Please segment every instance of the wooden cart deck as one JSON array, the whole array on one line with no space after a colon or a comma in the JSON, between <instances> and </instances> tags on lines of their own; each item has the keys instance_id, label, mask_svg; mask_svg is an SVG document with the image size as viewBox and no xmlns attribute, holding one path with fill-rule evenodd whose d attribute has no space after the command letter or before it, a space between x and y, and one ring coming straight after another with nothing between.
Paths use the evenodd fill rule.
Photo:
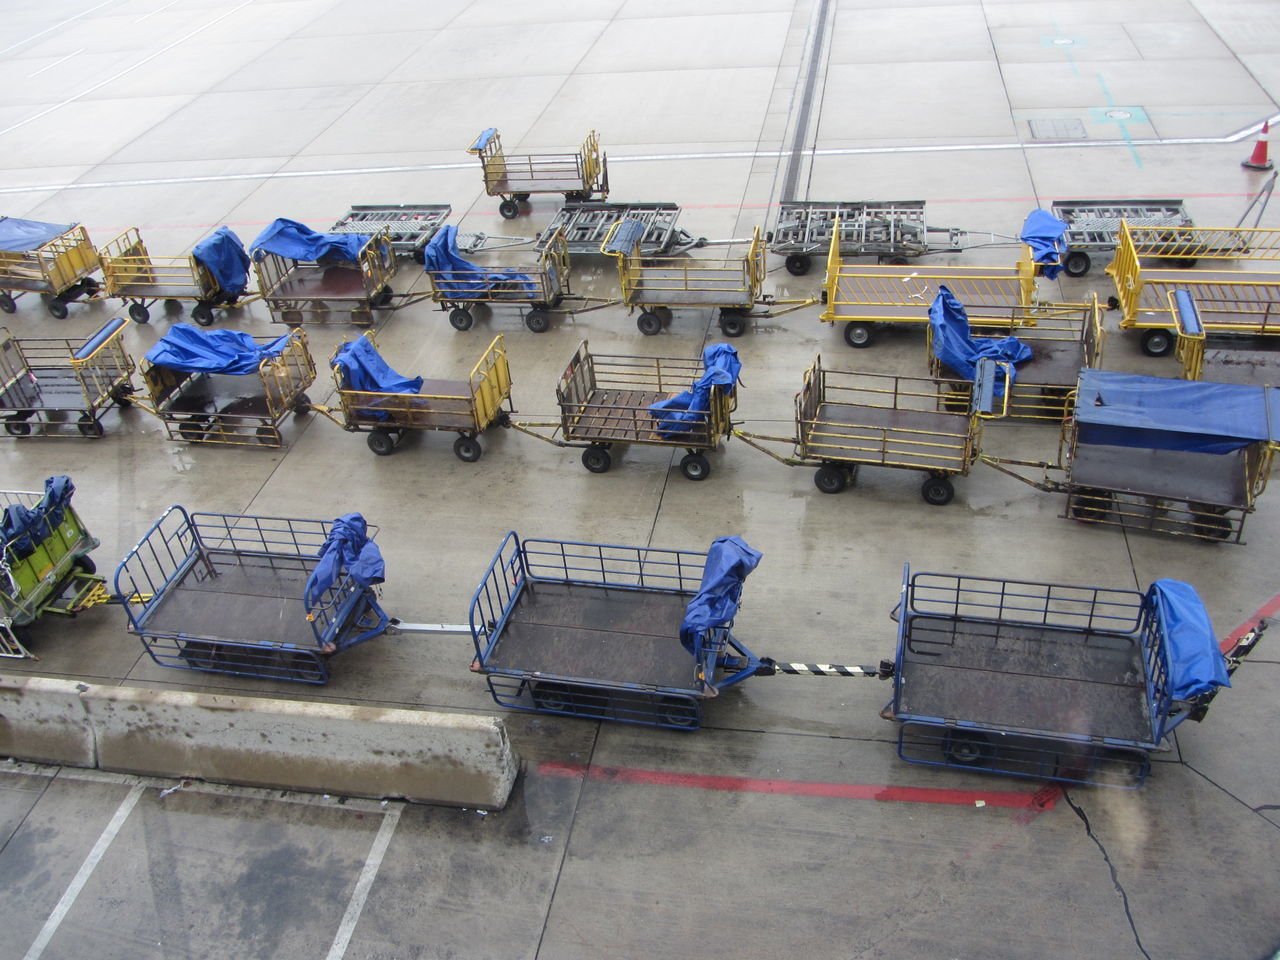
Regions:
<instances>
[{"instance_id":1,"label":"wooden cart deck","mask_svg":"<svg viewBox=\"0 0 1280 960\"><path fill-rule=\"evenodd\" d=\"M252 375L194 374L158 408L161 414L226 413L268 419L272 419L263 385L259 377Z\"/></svg>"},{"instance_id":2,"label":"wooden cart deck","mask_svg":"<svg viewBox=\"0 0 1280 960\"><path fill-rule=\"evenodd\" d=\"M365 285L365 275L357 265L328 265L324 266L300 264L295 266L268 291L264 295L264 299L282 300L365 301L369 295Z\"/></svg>"},{"instance_id":3,"label":"wooden cart deck","mask_svg":"<svg viewBox=\"0 0 1280 960\"><path fill-rule=\"evenodd\" d=\"M176 299L180 300L201 299L206 295L205 289L195 284L132 283L116 285L111 296L115 298L156 299Z\"/></svg>"},{"instance_id":4,"label":"wooden cart deck","mask_svg":"<svg viewBox=\"0 0 1280 960\"><path fill-rule=\"evenodd\" d=\"M26 378L19 380L0 392L0 411L23 410L86 410L85 391L74 373L67 371L34 369L30 372L35 376L34 381ZM128 372L125 368L112 369L108 367L103 369L103 373L99 380L112 379L127 376ZM96 403L103 398L89 397L89 403Z\"/></svg>"},{"instance_id":5,"label":"wooden cart deck","mask_svg":"<svg viewBox=\"0 0 1280 960\"><path fill-rule=\"evenodd\" d=\"M968 447L970 416L963 414L905 409L824 401L818 406L814 421L800 421L800 438L804 456L823 460L885 466L898 466L957 473L968 465L964 454Z\"/></svg>"},{"instance_id":6,"label":"wooden cart deck","mask_svg":"<svg viewBox=\"0 0 1280 960\"><path fill-rule=\"evenodd\" d=\"M1074 487L1086 487L1189 502L1244 509L1250 506L1244 450L1221 455L1194 452L1110 446L1098 444L1076 444L1070 465L1069 482Z\"/></svg>"},{"instance_id":7,"label":"wooden cart deck","mask_svg":"<svg viewBox=\"0 0 1280 960\"><path fill-rule=\"evenodd\" d=\"M345 390L341 391L346 404L355 413L357 422L368 426L427 430L466 431L479 429L472 404L469 384L464 381L436 379L424 379L420 394L384 394ZM383 420L378 414L386 414Z\"/></svg>"},{"instance_id":8,"label":"wooden cart deck","mask_svg":"<svg viewBox=\"0 0 1280 960\"><path fill-rule=\"evenodd\" d=\"M650 405L669 396L670 394L648 391L594 388L583 402L567 400L561 402L563 430L566 439L575 441L637 443L668 443L677 442L660 434L657 430L658 421L648 409ZM705 422L697 428L682 434L678 441L682 445L706 446L709 442Z\"/></svg>"}]
</instances>

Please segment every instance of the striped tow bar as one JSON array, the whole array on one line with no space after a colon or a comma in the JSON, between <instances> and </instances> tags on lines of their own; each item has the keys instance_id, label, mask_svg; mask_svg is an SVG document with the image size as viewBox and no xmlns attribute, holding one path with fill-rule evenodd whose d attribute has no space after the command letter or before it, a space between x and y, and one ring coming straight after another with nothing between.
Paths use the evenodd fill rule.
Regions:
<instances>
[{"instance_id":1,"label":"striped tow bar","mask_svg":"<svg viewBox=\"0 0 1280 960\"><path fill-rule=\"evenodd\" d=\"M762 660L762 669L758 671L758 675L768 675L779 674L851 677L862 677L888 679L892 677L894 672L894 663L890 660L882 660L878 666L852 665L788 662L777 662L767 658Z\"/></svg>"}]
</instances>

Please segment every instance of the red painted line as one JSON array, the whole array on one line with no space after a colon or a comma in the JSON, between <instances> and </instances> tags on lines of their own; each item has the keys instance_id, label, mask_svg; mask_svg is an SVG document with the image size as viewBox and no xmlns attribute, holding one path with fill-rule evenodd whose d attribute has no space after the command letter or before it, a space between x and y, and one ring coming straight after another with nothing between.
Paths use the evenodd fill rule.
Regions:
<instances>
[{"instance_id":1,"label":"red painted line","mask_svg":"<svg viewBox=\"0 0 1280 960\"><path fill-rule=\"evenodd\" d=\"M1223 653L1227 653L1239 640L1261 620L1268 619L1280 612L1280 594L1278 594L1242 623L1225 639L1220 644L1220 648Z\"/></svg>"},{"instance_id":2,"label":"red painted line","mask_svg":"<svg viewBox=\"0 0 1280 960\"><path fill-rule=\"evenodd\" d=\"M865 784L811 782L678 773L632 768L543 762L537 765L536 771L539 775L605 782L723 791L895 802L974 806L980 803L992 807L1041 812L1053 809L1061 791L1051 793L1042 789L1034 792L964 790Z\"/></svg>"}]
</instances>

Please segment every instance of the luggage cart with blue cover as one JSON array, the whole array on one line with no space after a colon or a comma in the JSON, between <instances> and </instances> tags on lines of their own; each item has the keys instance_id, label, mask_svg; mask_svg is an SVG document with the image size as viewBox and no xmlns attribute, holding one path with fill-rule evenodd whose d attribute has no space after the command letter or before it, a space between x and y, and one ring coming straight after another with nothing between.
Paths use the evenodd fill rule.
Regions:
<instances>
[{"instance_id":1,"label":"luggage cart with blue cover","mask_svg":"<svg viewBox=\"0 0 1280 960\"><path fill-rule=\"evenodd\" d=\"M1064 272L1072 278L1087 274L1096 255L1112 252L1117 248L1120 223L1126 222L1133 226L1157 228L1165 230L1192 227L1194 223L1181 199L1137 198L1104 200L1083 199L1052 201L1050 213L1068 224L1066 239L1069 251L1063 262Z\"/></svg>"},{"instance_id":2,"label":"luggage cart with blue cover","mask_svg":"<svg viewBox=\"0 0 1280 960\"><path fill-rule=\"evenodd\" d=\"M578 153L560 153L511 155L505 153L496 128L488 128L479 135L467 151L480 158L486 195L502 197L498 212L505 219L514 219L521 214L521 205L534 194L562 193L566 202L589 201L597 194L601 200L607 199L609 191L607 156L600 151L598 134L594 131L589 132Z\"/></svg>"},{"instance_id":3,"label":"luggage cart with blue cover","mask_svg":"<svg viewBox=\"0 0 1280 960\"><path fill-rule=\"evenodd\" d=\"M49 314L60 320L68 315L67 304L82 297L92 299L98 296L100 285L91 275L99 269L98 255L84 227L77 224L57 224L0 216L0 311L14 313L17 299L30 292L42 296Z\"/></svg>"},{"instance_id":4,"label":"luggage cart with blue cover","mask_svg":"<svg viewBox=\"0 0 1280 960\"><path fill-rule=\"evenodd\" d=\"M1158 579L1146 592L911 571L904 567L891 700L882 715L898 724L898 754L904 761L1057 781L1137 788L1150 770L1150 756L1184 720L1202 720L1214 696L1257 642L1265 621L1233 643L1219 644L1202 601L1188 583Z\"/></svg>"},{"instance_id":5,"label":"luggage cart with blue cover","mask_svg":"<svg viewBox=\"0 0 1280 960\"><path fill-rule=\"evenodd\" d=\"M104 435L103 414L112 403L122 408L130 406L133 392L132 375L136 364L123 345L123 330L129 321L114 317L85 340L66 338L16 338L0 327L0 417L7 437L71 435L96 438Z\"/></svg>"},{"instance_id":6,"label":"luggage cart with blue cover","mask_svg":"<svg viewBox=\"0 0 1280 960\"><path fill-rule=\"evenodd\" d=\"M47 478L44 493L0 490L0 658L35 658L26 645L27 627L47 613L72 617L87 608L110 601L103 577L96 574L96 566L89 555L100 543L91 536L71 502L75 487L66 475Z\"/></svg>"},{"instance_id":7,"label":"luggage cart with blue cover","mask_svg":"<svg viewBox=\"0 0 1280 960\"><path fill-rule=\"evenodd\" d=\"M163 514L122 561L114 576L115 595L140 598L128 607L128 632L139 637L150 658L161 666L250 677L324 684L330 677L330 657L385 632L390 620L377 602L376 587L384 579L384 563L373 538L377 532L356 512L329 523L320 520L190 512L175 504Z\"/></svg>"},{"instance_id":8,"label":"luggage cart with blue cover","mask_svg":"<svg viewBox=\"0 0 1280 960\"><path fill-rule=\"evenodd\" d=\"M192 301L191 319L202 327L214 323L216 307L241 305L248 283L250 260L239 238L225 225L196 245L187 257L155 257L150 253L137 228L129 228L99 250L104 280L103 296L127 302L129 317L139 323L149 323L152 305L162 300L173 313L181 309L181 301Z\"/></svg>"}]
</instances>

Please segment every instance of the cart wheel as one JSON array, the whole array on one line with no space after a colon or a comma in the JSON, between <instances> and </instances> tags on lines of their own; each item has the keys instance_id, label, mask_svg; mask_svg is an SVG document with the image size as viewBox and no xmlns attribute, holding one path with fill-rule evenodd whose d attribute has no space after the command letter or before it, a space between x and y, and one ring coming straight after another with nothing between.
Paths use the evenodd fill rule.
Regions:
<instances>
[{"instance_id":1,"label":"cart wheel","mask_svg":"<svg viewBox=\"0 0 1280 960\"><path fill-rule=\"evenodd\" d=\"M1085 275L1089 270L1091 266L1091 259L1088 254L1082 251L1072 251L1068 255L1064 263L1064 271L1068 276L1077 277Z\"/></svg>"},{"instance_id":2,"label":"cart wheel","mask_svg":"<svg viewBox=\"0 0 1280 960\"><path fill-rule=\"evenodd\" d=\"M584 449L581 459L584 467L592 473L605 473L611 468L611 457L608 451L603 446L593 445Z\"/></svg>"},{"instance_id":3,"label":"cart wheel","mask_svg":"<svg viewBox=\"0 0 1280 960\"><path fill-rule=\"evenodd\" d=\"M102 287L95 278L87 277L80 281L79 286L79 292L91 298L98 296Z\"/></svg>"},{"instance_id":4,"label":"cart wheel","mask_svg":"<svg viewBox=\"0 0 1280 960\"><path fill-rule=\"evenodd\" d=\"M388 456L394 451L396 444L396 439L388 432L384 430L372 430L367 439L367 445L372 452L379 456Z\"/></svg>"},{"instance_id":5,"label":"cart wheel","mask_svg":"<svg viewBox=\"0 0 1280 960\"><path fill-rule=\"evenodd\" d=\"M11 314L16 311L16 302L14 298L6 292L0 292L0 308L3 312Z\"/></svg>"},{"instance_id":6,"label":"cart wheel","mask_svg":"<svg viewBox=\"0 0 1280 960\"><path fill-rule=\"evenodd\" d=\"M180 437L185 440L195 442L203 439L208 428L211 418L204 416L193 416L179 423L177 429Z\"/></svg>"},{"instance_id":7,"label":"cart wheel","mask_svg":"<svg viewBox=\"0 0 1280 960\"><path fill-rule=\"evenodd\" d=\"M856 348L864 348L871 345L874 327L868 323L846 322L844 332L844 339L849 346Z\"/></svg>"},{"instance_id":8,"label":"cart wheel","mask_svg":"<svg viewBox=\"0 0 1280 960\"><path fill-rule=\"evenodd\" d=\"M823 464L815 473L814 478L815 486L822 492L828 494L838 494L847 486L846 472L843 468L830 464Z\"/></svg>"},{"instance_id":9,"label":"cart wheel","mask_svg":"<svg viewBox=\"0 0 1280 960\"><path fill-rule=\"evenodd\" d=\"M122 384L112 389L110 393L111 400L120 408L130 408L133 404L131 395L133 391L129 384Z\"/></svg>"},{"instance_id":10,"label":"cart wheel","mask_svg":"<svg viewBox=\"0 0 1280 960\"><path fill-rule=\"evenodd\" d=\"M1144 354L1153 357L1161 357L1170 353L1174 345L1174 336L1170 331L1161 329L1152 329L1144 332L1141 339L1141 348Z\"/></svg>"},{"instance_id":11,"label":"cart wheel","mask_svg":"<svg viewBox=\"0 0 1280 960\"><path fill-rule=\"evenodd\" d=\"M180 313L182 310L182 303L178 299L168 298L163 301L163 308L166 313Z\"/></svg>"},{"instance_id":12,"label":"cart wheel","mask_svg":"<svg viewBox=\"0 0 1280 960\"><path fill-rule=\"evenodd\" d=\"M929 504L938 506L945 505L951 502L954 496L954 488L948 477L936 477L930 476L924 482L921 489L922 498Z\"/></svg>"},{"instance_id":13,"label":"cart wheel","mask_svg":"<svg viewBox=\"0 0 1280 960\"><path fill-rule=\"evenodd\" d=\"M680 466L682 474L691 481L700 481L706 479L711 471L709 463L706 457L699 453L688 453L681 459Z\"/></svg>"},{"instance_id":14,"label":"cart wheel","mask_svg":"<svg viewBox=\"0 0 1280 960\"><path fill-rule=\"evenodd\" d=\"M811 267L811 259L808 255L792 254L785 257L785 267L788 272L795 276L802 276L808 273Z\"/></svg>"},{"instance_id":15,"label":"cart wheel","mask_svg":"<svg viewBox=\"0 0 1280 960\"><path fill-rule=\"evenodd\" d=\"M482 454L482 448L478 440L472 436L461 435L454 440L453 447L454 454L462 461L469 463L478 461Z\"/></svg>"},{"instance_id":16,"label":"cart wheel","mask_svg":"<svg viewBox=\"0 0 1280 960\"><path fill-rule=\"evenodd\" d=\"M149 322L150 318L150 311L145 305L139 302L131 303L128 309L128 313L131 319L140 324L145 324Z\"/></svg>"},{"instance_id":17,"label":"cart wheel","mask_svg":"<svg viewBox=\"0 0 1280 960\"><path fill-rule=\"evenodd\" d=\"M469 330L473 324L473 317L470 311L462 308L456 308L450 311L449 318L449 322L454 329L461 331Z\"/></svg>"},{"instance_id":18,"label":"cart wheel","mask_svg":"<svg viewBox=\"0 0 1280 960\"><path fill-rule=\"evenodd\" d=\"M535 707L545 711L571 714L575 713L579 701L572 685L545 681L532 684L530 688L531 696Z\"/></svg>"},{"instance_id":19,"label":"cart wheel","mask_svg":"<svg viewBox=\"0 0 1280 960\"><path fill-rule=\"evenodd\" d=\"M661 317L656 313L649 311L645 311L640 314L637 320L637 326L641 333L647 336L657 335L661 331L662 325Z\"/></svg>"},{"instance_id":20,"label":"cart wheel","mask_svg":"<svg viewBox=\"0 0 1280 960\"><path fill-rule=\"evenodd\" d=\"M81 415L78 421L77 426L79 431L83 436L95 438L103 436L105 432L101 423L96 419L92 413L86 412Z\"/></svg>"},{"instance_id":21,"label":"cart wheel","mask_svg":"<svg viewBox=\"0 0 1280 960\"><path fill-rule=\"evenodd\" d=\"M658 315L664 326L670 324L673 318L673 313L670 307L666 306L653 307L652 312Z\"/></svg>"},{"instance_id":22,"label":"cart wheel","mask_svg":"<svg viewBox=\"0 0 1280 960\"><path fill-rule=\"evenodd\" d=\"M1121 306L1120 300L1114 295L1107 298L1107 310L1112 311L1119 309Z\"/></svg>"},{"instance_id":23,"label":"cart wheel","mask_svg":"<svg viewBox=\"0 0 1280 960\"><path fill-rule=\"evenodd\" d=\"M680 697L667 695L660 698L658 706L658 717L661 723L668 726L692 730L699 726L699 713L696 701Z\"/></svg>"},{"instance_id":24,"label":"cart wheel","mask_svg":"<svg viewBox=\"0 0 1280 960\"><path fill-rule=\"evenodd\" d=\"M1185 269L1190 269L1195 267L1198 262L1198 258L1180 258L1175 260L1175 263L1178 268Z\"/></svg>"},{"instance_id":25,"label":"cart wheel","mask_svg":"<svg viewBox=\"0 0 1280 960\"><path fill-rule=\"evenodd\" d=\"M273 446L278 447L283 445L282 437L279 431L276 427L264 424L259 426L256 430L256 439L258 443L264 446Z\"/></svg>"},{"instance_id":26,"label":"cart wheel","mask_svg":"<svg viewBox=\"0 0 1280 960\"><path fill-rule=\"evenodd\" d=\"M21 437L29 436L32 431L31 424L25 421L32 415L31 410L13 415L5 420L5 430L10 436Z\"/></svg>"},{"instance_id":27,"label":"cart wheel","mask_svg":"<svg viewBox=\"0 0 1280 960\"><path fill-rule=\"evenodd\" d=\"M1072 492L1068 513L1071 518L1084 523L1095 523L1104 520L1109 510L1109 505L1113 497L1112 492L1095 488L1082 487Z\"/></svg>"},{"instance_id":28,"label":"cart wheel","mask_svg":"<svg viewBox=\"0 0 1280 960\"><path fill-rule=\"evenodd\" d=\"M191 317L199 326L209 326L213 324L214 320L214 315L210 306L206 303L200 302L195 305L191 311ZM296 322L301 323L301 315L299 311Z\"/></svg>"},{"instance_id":29,"label":"cart wheel","mask_svg":"<svg viewBox=\"0 0 1280 960\"><path fill-rule=\"evenodd\" d=\"M719 324L721 331L726 337L735 338L741 336L746 332L747 322L746 318L740 314L727 312L722 310L719 317Z\"/></svg>"},{"instance_id":30,"label":"cart wheel","mask_svg":"<svg viewBox=\"0 0 1280 960\"><path fill-rule=\"evenodd\" d=\"M948 732L942 747L945 758L950 762L957 764L970 765L980 764L990 759L993 754L992 745L984 734L973 732Z\"/></svg>"},{"instance_id":31,"label":"cart wheel","mask_svg":"<svg viewBox=\"0 0 1280 960\"><path fill-rule=\"evenodd\" d=\"M942 397L942 407L945 412L957 414L965 414L969 412L971 402L967 391L963 388L958 388L950 385Z\"/></svg>"},{"instance_id":32,"label":"cart wheel","mask_svg":"<svg viewBox=\"0 0 1280 960\"><path fill-rule=\"evenodd\" d=\"M1228 517L1220 513L1214 512L1214 508L1198 504L1188 504L1194 514L1191 523L1193 534L1201 539L1212 542L1220 542L1229 539L1233 531L1232 523Z\"/></svg>"},{"instance_id":33,"label":"cart wheel","mask_svg":"<svg viewBox=\"0 0 1280 960\"><path fill-rule=\"evenodd\" d=\"M281 311L280 316L281 321L291 328L297 328L303 326L303 313L299 310L286 309Z\"/></svg>"},{"instance_id":34,"label":"cart wheel","mask_svg":"<svg viewBox=\"0 0 1280 960\"><path fill-rule=\"evenodd\" d=\"M503 200L499 206L499 212L503 219L512 220L519 216L520 211L518 203L514 200Z\"/></svg>"},{"instance_id":35,"label":"cart wheel","mask_svg":"<svg viewBox=\"0 0 1280 960\"><path fill-rule=\"evenodd\" d=\"M879 262L884 265L895 265L899 266L908 264L909 262L908 258L898 255L879 257Z\"/></svg>"},{"instance_id":36,"label":"cart wheel","mask_svg":"<svg viewBox=\"0 0 1280 960\"><path fill-rule=\"evenodd\" d=\"M538 333L546 332L549 328L550 324L550 316L548 312L544 310L531 310L524 318L525 325L531 332Z\"/></svg>"},{"instance_id":37,"label":"cart wheel","mask_svg":"<svg viewBox=\"0 0 1280 960\"><path fill-rule=\"evenodd\" d=\"M312 401L306 393L300 393L295 399L291 407L292 411L295 415L304 415L311 412L312 408Z\"/></svg>"},{"instance_id":38,"label":"cart wheel","mask_svg":"<svg viewBox=\"0 0 1280 960\"><path fill-rule=\"evenodd\" d=\"M394 297L393 289L388 285L381 290L371 302L371 306L378 308L384 308L390 306Z\"/></svg>"},{"instance_id":39,"label":"cart wheel","mask_svg":"<svg viewBox=\"0 0 1280 960\"><path fill-rule=\"evenodd\" d=\"M417 245L412 249L411 258L415 263L421 264L425 264L425 251L426 243L422 243Z\"/></svg>"},{"instance_id":40,"label":"cart wheel","mask_svg":"<svg viewBox=\"0 0 1280 960\"><path fill-rule=\"evenodd\" d=\"M517 193L513 195L516 201L521 202L527 202L530 198L531 194L526 192L524 193Z\"/></svg>"},{"instance_id":41,"label":"cart wheel","mask_svg":"<svg viewBox=\"0 0 1280 960\"><path fill-rule=\"evenodd\" d=\"M49 313L54 317L58 319L65 319L68 315L68 309L65 303L60 300L54 299L47 301L46 305Z\"/></svg>"},{"instance_id":42,"label":"cart wheel","mask_svg":"<svg viewBox=\"0 0 1280 960\"><path fill-rule=\"evenodd\" d=\"M95 561L89 555L82 555L75 558L73 562L73 567L82 574L91 575L95 573L97 569Z\"/></svg>"}]
</instances>

